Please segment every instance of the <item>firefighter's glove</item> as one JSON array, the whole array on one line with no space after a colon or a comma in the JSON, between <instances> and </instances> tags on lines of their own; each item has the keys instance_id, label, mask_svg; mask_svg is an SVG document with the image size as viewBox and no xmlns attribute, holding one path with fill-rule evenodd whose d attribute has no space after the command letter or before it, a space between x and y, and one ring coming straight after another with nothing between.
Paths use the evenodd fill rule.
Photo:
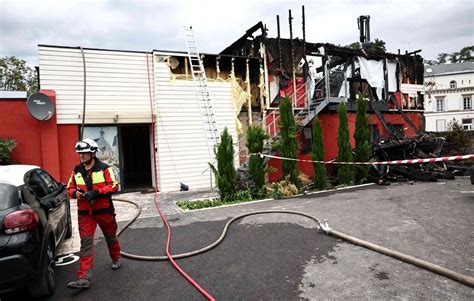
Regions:
<instances>
[{"instance_id":1,"label":"firefighter's glove","mask_svg":"<svg viewBox=\"0 0 474 301\"><path fill-rule=\"evenodd\" d=\"M97 190L92 190L84 193L83 198L90 202L92 204L94 204L96 200L95 199L100 196L100 192Z\"/></svg>"}]
</instances>

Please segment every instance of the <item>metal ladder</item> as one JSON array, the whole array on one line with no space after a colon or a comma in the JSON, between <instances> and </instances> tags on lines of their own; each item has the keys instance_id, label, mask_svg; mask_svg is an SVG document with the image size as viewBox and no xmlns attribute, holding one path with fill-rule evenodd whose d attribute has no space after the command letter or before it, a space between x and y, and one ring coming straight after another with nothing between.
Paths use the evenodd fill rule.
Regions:
<instances>
[{"instance_id":1,"label":"metal ladder","mask_svg":"<svg viewBox=\"0 0 474 301\"><path fill-rule=\"evenodd\" d=\"M207 80L203 63L200 57L200 55L192 27L184 27L189 62L190 66L197 98L204 127L208 149L211 162L214 162L213 149L215 144L220 142L219 130L216 122L208 87Z\"/></svg>"}]
</instances>

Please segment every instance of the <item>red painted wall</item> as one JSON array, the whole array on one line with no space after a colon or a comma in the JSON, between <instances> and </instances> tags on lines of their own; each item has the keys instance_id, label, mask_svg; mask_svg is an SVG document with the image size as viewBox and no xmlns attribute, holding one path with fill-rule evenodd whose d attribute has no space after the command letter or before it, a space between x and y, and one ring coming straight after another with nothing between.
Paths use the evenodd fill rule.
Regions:
<instances>
[{"instance_id":1,"label":"red painted wall","mask_svg":"<svg viewBox=\"0 0 474 301\"><path fill-rule=\"evenodd\" d=\"M78 125L57 125L56 113L51 119L44 121L39 121L35 119L29 114L26 104L26 99L19 100L0 100L0 137L6 137L13 138L17 141L17 145L12 154L12 159L19 164L28 164L37 165L47 170L55 179L63 182L67 181L71 171L78 161L78 157L74 150L74 145L78 138ZM56 93L52 90L41 90L41 92L47 95L55 106L56 100Z\"/></svg>"},{"instance_id":2,"label":"red painted wall","mask_svg":"<svg viewBox=\"0 0 474 301\"><path fill-rule=\"evenodd\" d=\"M59 158L60 172L61 175L60 181L66 183L75 165L79 164L79 158L77 154L74 149L75 144L79 138L79 126L75 124L64 125L58 125Z\"/></svg>"},{"instance_id":3,"label":"red painted wall","mask_svg":"<svg viewBox=\"0 0 474 301\"><path fill-rule=\"evenodd\" d=\"M319 115L318 117L321 121L324 149L325 147L325 160L327 161L336 158L338 153L337 136L339 121L337 113L332 114L327 114ZM394 124L400 124L404 126L406 137L412 137L417 135L414 129L410 127L400 114L383 114L386 122ZM277 159L270 159L268 165L277 169L276 172L268 174L269 181L274 182L279 180L281 176L281 161ZM348 122L350 134L350 142L353 148L355 144L353 136L355 129L355 125L356 113L348 113ZM376 115L370 115L369 118L371 125L376 125L380 132L380 136L389 136L388 132L383 127ZM309 176L313 176L313 168L311 162L298 162L297 165L299 170ZM421 122L421 113L416 112L412 113L407 113L408 118L412 121L417 128L420 128ZM311 154L301 154L300 150L298 150L298 159L311 160ZM278 152L276 156L280 155Z\"/></svg>"},{"instance_id":4,"label":"red painted wall","mask_svg":"<svg viewBox=\"0 0 474 301\"><path fill-rule=\"evenodd\" d=\"M45 121L40 121L41 137L42 167L57 180L61 178L60 172L59 161L58 139L57 126L57 116L56 111L49 120ZM51 90L41 90L41 92L47 95L50 99L56 108L56 96L55 91Z\"/></svg>"},{"instance_id":5,"label":"red painted wall","mask_svg":"<svg viewBox=\"0 0 474 301\"><path fill-rule=\"evenodd\" d=\"M17 100L0 100L0 137L5 138L15 138L17 145L12 154L12 160L19 163L42 166L41 139L41 131L40 122L33 118L29 113L26 106L26 99Z\"/></svg>"}]
</instances>

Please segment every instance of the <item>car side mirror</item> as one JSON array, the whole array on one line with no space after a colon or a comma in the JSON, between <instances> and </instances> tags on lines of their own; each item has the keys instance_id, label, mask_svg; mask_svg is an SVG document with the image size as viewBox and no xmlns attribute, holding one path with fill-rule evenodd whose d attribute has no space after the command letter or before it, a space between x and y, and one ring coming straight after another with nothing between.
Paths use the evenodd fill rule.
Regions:
<instances>
[{"instance_id":1,"label":"car side mirror","mask_svg":"<svg viewBox=\"0 0 474 301\"><path fill-rule=\"evenodd\" d=\"M59 182L58 185L58 190L61 191L65 190L67 186L67 185L61 182Z\"/></svg>"}]
</instances>

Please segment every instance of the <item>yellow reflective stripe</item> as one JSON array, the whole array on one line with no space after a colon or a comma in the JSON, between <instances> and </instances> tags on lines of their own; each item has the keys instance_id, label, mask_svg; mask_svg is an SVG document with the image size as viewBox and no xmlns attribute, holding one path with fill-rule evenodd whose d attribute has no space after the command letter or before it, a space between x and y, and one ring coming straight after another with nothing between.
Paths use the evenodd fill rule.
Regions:
<instances>
[{"instance_id":1,"label":"yellow reflective stripe","mask_svg":"<svg viewBox=\"0 0 474 301\"><path fill-rule=\"evenodd\" d=\"M69 179L68 182L67 187L70 187L72 180L74 176L73 174Z\"/></svg>"},{"instance_id":2,"label":"yellow reflective stripe","mask_svg":"<svg viewBox=\"0 0 474 301\"><path fill-rule=\"evenodd\" d=\"M76 173L74 176L76 184L77 185L86 185L84 179L80 173Z\"/></svg>"},{"instance_id":3,"label":"yellow reflective stripe","mask_svg":"<svg viewBox=\"0 0 474 301\"><path fill-rule=\"evenodd\" d=\"M118 185L118 184L116 180L115 174L114 173L112 167L109 167L108 170L113 185L111 186L114 187Z\"/></svg>"},{"instance_id":4,"label":"yellow reflective stripe","mask_svg":"<svg viewBox=\"0 0 474 301\"><path fill-rule=\"evenodd\" d=\"M99 172L92 172L92 184L104 183L105 182L105 178L103 172L101 171L97 171Z\"/></svg>"}]
</instances>

